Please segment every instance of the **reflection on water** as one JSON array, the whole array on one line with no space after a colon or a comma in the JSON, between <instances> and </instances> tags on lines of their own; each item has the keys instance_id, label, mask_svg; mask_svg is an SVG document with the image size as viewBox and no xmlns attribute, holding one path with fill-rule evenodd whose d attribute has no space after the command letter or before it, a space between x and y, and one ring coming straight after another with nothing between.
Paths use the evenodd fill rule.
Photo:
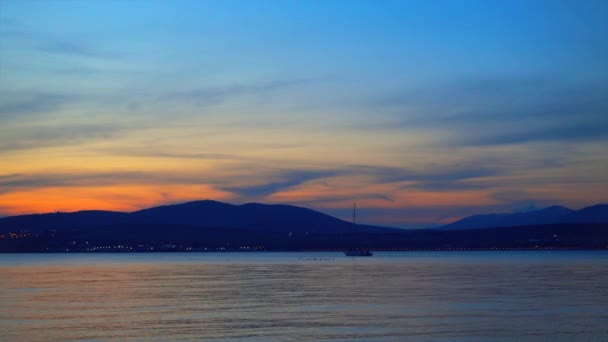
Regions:
<instances>
[{"instance_id":1,"label":"reflection on water","mask_svg":"<svg viewBox=\"0 0 608 342\"><path fill-rule=\"evenodd\" d=\"M608 252L500 253L411 253L379 253L372 258L348 258L336 253L317 254L287 253L56 255L0 255L0 341L108 341L277 340L411 341L496 340L608 340Z\"/></svg>"}]
</instances>

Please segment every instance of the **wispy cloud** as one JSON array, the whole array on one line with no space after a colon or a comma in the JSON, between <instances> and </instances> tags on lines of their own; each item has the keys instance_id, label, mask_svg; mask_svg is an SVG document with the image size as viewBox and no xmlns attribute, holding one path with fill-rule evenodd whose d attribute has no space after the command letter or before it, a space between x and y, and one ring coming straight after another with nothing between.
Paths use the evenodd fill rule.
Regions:
<instances>
[{"instance_id":1,"label":"wispy cloud","mask_svg":"<svg viewBox=\"0 0 608 342\"><path fill-rule=\"evenodd\" d=\"M319 171L285 170L280 172L272 177L279 180L252 186L228 187L223 188L226 190L238 194L244 198L249 199L259 199L277 192L285 190L295 186L300 185L308 181L330 177L335 175L335 172L331 171Z\"/></svg>"},{"instance_id":2,"label":"wispy cloud","mask_svg":"<svg viewBox=\"0 0 608 342\"><path fill-rule=\"evenodd\" d=\"M0 142L0 153L17 150L43 148L54 146L59 146L93 141L101 139L106 139L115 137L127 128L121 125L107 124L70 124L72 125L51 126L31 125L20 127L17 132L11 127L6 127L0 128L0 134L4 137Z\"/></svg>"},{"instance_id":3,"label":"wispy cloud","mask_svg":"<svg viewBox=\"0 0 608 342\"><path fill-rule=\"evenodd\" d=\"M295 87L318 81L317 79L305 78L293 78L289 79L282 79L266 82L262 82L246 84L234 84L222 86L213 86L195 89L179 91L175 91L170 93L163 98L169 100L186 101L197 105L206 106L210 106L218 104L235 97L250 94L257 94L276 91L287 88Z\"/></svg>"},{"instance_id":4,"label":"wispy cloud","mask_svg":"<svg viewBox=\"0 0 608 342\"><path fill-rule=\"evenodd\" d=\"M566 122L559 124L551 123L544 125L538 125L538 127L520 127L517 129L495 131L497 132L481 133L475 136L465 136L454 138L455 142L464 145L494 145L517 144L546 141L563 142L603 141L608 140L608 120L600 120L593 122Z\"/></svg>"},{"instance_id":5,"label":"wispy cloud","mask_svg":"<svg viewBox=\"0 0 608 342\"><path fill-rule=\"evenodd\" d=\"M430 167L424 170L416 171L394 167L380 167L364 165L355 165L337 166L325 166L321 169L307 169L302 167L297 170L287 170L277 169L267 174L273 180L258 185L248 186L222 186L224 190L236 193L247 199L261 199L267 196L284 191L311 181L318 181L331 178L354 177L365 177L375 184L387 184L394 183L398 190L404 183L421 189L432 190L444 189L445 190L452 190L449 186L454 183L453 187L460 189L480 188L473 183L469 184L465 182L479 178L499 175L503 171L487 166L480 166L446 165ZM389 194L378 193L374 194L365 194L366 199L380 199L388 202L392 201ZM322 201L336 201L345 199L339 196L331 196L331 198L323 197L318 200ZM249 168L253 173L258 168L265 168L258 163Z\"/></svg>"},{"instance_id":6,"label":"wispy cloud","mask_svg":"<svg viewBox=\"0 0 608 342\"><path fill-rule=\"evenodd\" d=\"M346 175L361 175L372 176L376 182L383 183L414 182L418 187L431 190L435 190L440 189L453 183L479 178L494 176L501 174L504 171L494 166L475 163L464 165L458 162L457 164L437 165L429 165L419 170L412 170L404 168L390 167L381 167L361 165L355 165L346 167L340 170L340 173ZM472 185L459 184L460 188L475 187Z\"/></svg>"},{"instance_id":7,"label":"wispy cloud","mask_svg":"<svg viewBox=\"0 0 608 342\"><path fill-rule=\"evenodd\" d=\"M45 113L49 113L57 110L75 100L75 96L60 93L46 92L11 92L5 91L0 96L0 120L4 119L17 117L21 118L25 115Z\"/></svg>"},{"instance_id":8,"label":"wispy cloud","mask_svg":"<svg viewBox=\"0 0 608 342\"><path fill-rule=\"evenodd\" d=\"M0 175L0 189L4 192L9 192L17 190L56 187L63 187L68 188L77 186L82 187L95 187L122 184L126 185L141 184L204 184L200 175L194 174L177 174L172 172L152 171L115 171L89 172L75 171L68 173L52 173L20 174Z\"/></svg>"},{"instance_id":9,"label":"wispy cloud","mask_svg":"<svg viewBox=\"0 0 608 342\"><path fill-rule=\"evenodd\" d=\"M19 41L26 44L17 45L45 53L67 56L93 58L117 58L116 54L100 51L88 40L86 40L78 35L59 35L43 31L29 29L23 25L15 21L10 25L5 25L5 27L0 27L0 35L3 39Z\"/></svg>"},{"instance_id":10,"label":"wispy cloud","mask_svg":"<svg viewBox=\"0 0 608 342\"><path fill-rule=\"evenodd\" d=\"M381 108L384 112L392 113L389 118L371 125L354 125L363 129L369 129L397 131L428 130L441 133L436 140L438 145L506 145L545 141L592 141L605 140L608 136L608 95L604 90L608 85L604 82L594 82L570 84L549 78L505 79L482 78L469 80L458 84L437 88L421 89L385 97L373 102L373 108Z\"/></svg>"},{"instance_id":11,"label":"wispy cloud","mask_svg":"<svg viewBox=\"0 0 608 342\"><path fill-rule=\"evenodd\" d=\"M47 42L38 45L37 49L43 52L65 55L75 56L80 57L105 57L110 56L96 51L86 44L82 42L75 41L57 40L59 41Z\"/></svg>"}]
</instances>

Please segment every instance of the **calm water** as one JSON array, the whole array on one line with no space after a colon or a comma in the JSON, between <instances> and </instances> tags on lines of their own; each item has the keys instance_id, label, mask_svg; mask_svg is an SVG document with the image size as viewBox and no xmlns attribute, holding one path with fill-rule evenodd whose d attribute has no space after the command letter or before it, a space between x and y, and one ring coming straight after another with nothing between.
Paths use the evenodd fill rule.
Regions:
<instances>
[{"instance_id":1,"label":"calm water","mask_svg":"<svg viewBox=\"0 0 608 342\"><path fill-rule=\"evenodd\" d=\"M0 255L0 339L6 341L136 341L267 340L290 341L315 340L348 341L485 341L489 340L546 341L608 341L608 252L405 252L401 253L377 253L373 258L348 258L338 253L102 254Z\"/></svg>"}]
</instances>

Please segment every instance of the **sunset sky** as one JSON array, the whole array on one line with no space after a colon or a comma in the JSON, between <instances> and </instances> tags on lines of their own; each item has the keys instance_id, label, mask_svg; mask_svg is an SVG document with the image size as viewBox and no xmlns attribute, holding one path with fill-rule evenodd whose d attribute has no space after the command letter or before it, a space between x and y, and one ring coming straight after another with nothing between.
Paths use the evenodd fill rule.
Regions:
<instances>
[{"instance_id":1,"label":"sunset sky","mask_svg":"<svg viewBox=\"0 0 608 342\"><path fill-rule=\"evenodd\" d=\"M46 1L0 0L0 216L28 213L98 209L129 211L157 205L209 198L236 204L249 202L284 203L309 207L347 220L356 200L360 222L403 227L428 227L477 213L522 211L556 204L579 208L608 200L608 1L374 1Z\"/></svg>"}]
</instances>

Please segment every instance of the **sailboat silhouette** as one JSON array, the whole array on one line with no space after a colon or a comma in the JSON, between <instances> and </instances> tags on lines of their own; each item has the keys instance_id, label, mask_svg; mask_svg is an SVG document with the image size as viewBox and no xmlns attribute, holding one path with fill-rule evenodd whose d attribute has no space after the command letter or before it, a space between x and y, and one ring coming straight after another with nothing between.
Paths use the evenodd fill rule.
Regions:
<instances>
[{"instance_id":1,"label":"sailboat silhouette","mask_svg":"<svg viewBox=\"0 0 608 342\"><path fill-rule=\"evenodd\" d=\"M358 249L350 248L344 252L346 256L371 256L374 254L368 249ZM356 226L356 202L354 202L353 205L353 225Z\"/></svg>"}]
</instances>

